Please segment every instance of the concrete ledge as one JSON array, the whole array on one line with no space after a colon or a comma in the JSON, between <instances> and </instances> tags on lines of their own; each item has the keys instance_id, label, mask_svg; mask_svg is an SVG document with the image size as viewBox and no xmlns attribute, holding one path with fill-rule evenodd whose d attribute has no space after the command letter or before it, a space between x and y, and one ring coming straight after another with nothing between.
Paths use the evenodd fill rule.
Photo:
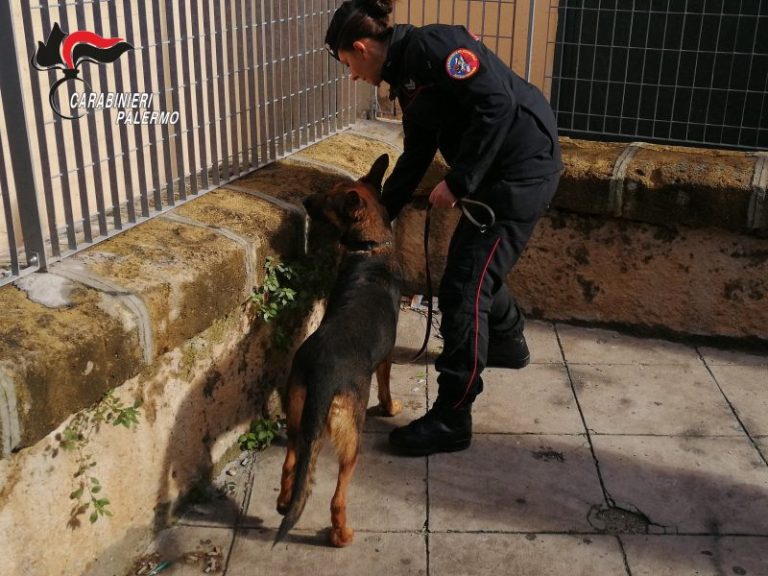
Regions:
<instances>
[{"instance_id":1,"label":"concrete ledge","mask_svg":"<svg viewBox=\"0 0 768 576\"><path fill-rule=\"evenodd\" d=\"M286 260L304 254L306 228L303 210L254 188L246 192L221 188L53 266L48 274L39 274L0 289L0 303L6 314L0 329L0 425L3 452L0 461L0 533L2 537L1 574L123 574L132 555L146 545L156 527L166 525L181 495L210 478L216 465L259 413L280 409L274 392L282 383L291 354L270 348L271 326L252 318L244 304L250 291L260 279L265 258L275 254ZM77 487L76 473L84 455L63 450L59 438L75 413L90 406L111 389L127 405L143 400L139 425L135 430L103 424L93 429L86 449L114 516L90 525L86 516L76 517L69 494ZM313 313L294 336L299 343L317 320Z\"/></svg>"},{"instance_id":2,"label":"concrete ledge","mask_svg":"<svg viewBox=\"0 0 768 576\"><path fill-rule=\"evenodd\" d=\"M595 322L631 328L642 332L732 338L768 342L768 202L764 201L768 169L766 155L637 144L587 142L562 138L565 168L556 197L507 283L523 308L533 316L555 320ZM445 164L438 158L419 186L413 202L402 211L395 226L405 274L405 292L425 292L423 237L426 196L445 174ZM434 210L430 235L430 263L435 290L439 283L450 238L459 216L458 211ZM398 123L376 123L373 139L401 148ZM364 122L355 129L360 132L368 129Z\"/></svg>"}]
</instances>

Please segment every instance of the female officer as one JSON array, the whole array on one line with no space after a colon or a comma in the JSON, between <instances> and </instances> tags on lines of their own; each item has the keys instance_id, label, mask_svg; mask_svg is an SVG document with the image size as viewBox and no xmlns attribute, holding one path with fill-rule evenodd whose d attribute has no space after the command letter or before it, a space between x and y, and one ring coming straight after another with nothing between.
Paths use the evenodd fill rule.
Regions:
<instances>
[{"instance_id":1,"label":"female officer","mask_svg":"<svg viewBox=\"0 0 768 576\"><path fill-rule=\"evenodd\" d=\"M386 80L403 111L404 149L383 189L382 200L394 219L412 194L439 149L451 169L428 197L434 208L458 207L465 199L482 202L493 210L496 224L484 231L463 215L452 237L439 293L444 349L436 361L439 390L434 405L424 416L390 433L390 442L398 451L415 456L466 449L471 443L471 404L483 388L481 375L485 365L521 368L529 363L529 353L523 334L524 318L505 286L505 279L520 256L538 220L555 193L562 166L554 116L542 93L519 77L463 26L429 25L418 28L410 25L389 26L388 19L394 0L348 0L336 10L326 33L327 50L350 70L353 80L361 79L375 86Z\"/></svg>"}]
</instances>

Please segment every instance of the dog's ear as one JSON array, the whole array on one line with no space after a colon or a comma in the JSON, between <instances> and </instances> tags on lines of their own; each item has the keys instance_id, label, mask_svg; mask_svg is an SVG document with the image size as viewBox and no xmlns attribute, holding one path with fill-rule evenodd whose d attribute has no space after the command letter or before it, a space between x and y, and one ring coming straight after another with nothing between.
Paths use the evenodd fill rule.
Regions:
<instances>
[{"instance_id":1,"label":"dog's ear","mask_svg":"<svg viewBox=\"0 0 768 576\"><path fill-rule=\"evenodd\" d=\"M370 184L378 191L380 191L384 175L389 165L389 158L387 154L382 154L373 164L371 168L367 174L361 178L361 181Z\"/></svg>"},{"instance_id":2,"label":"dog's ear","mask_svg":"<svg viewBox=\"0 0 768 576\"><path fill-rule=\"evenodd\" d=\"M344 213L352 220L359 220L360 212L364 207L364 201L356 191L352 190L347 192L344 199Z\"/></svg>"}]
</instances>

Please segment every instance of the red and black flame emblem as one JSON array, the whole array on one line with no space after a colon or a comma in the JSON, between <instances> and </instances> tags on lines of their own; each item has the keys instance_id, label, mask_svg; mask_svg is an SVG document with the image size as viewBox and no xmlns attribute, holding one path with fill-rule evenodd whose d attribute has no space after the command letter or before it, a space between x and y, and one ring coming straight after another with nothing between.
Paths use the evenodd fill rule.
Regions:
<instances>
[{"instance_id":1,"label":"red and black flame emblem","mask_svg":"<svg viewBox=\"0 0 768 576\"><path fill-rule=\"evenodd\" d=\"M58 80L51 88L49 100L55 112L62 118L73 119L80 116L67 116L62 114L55 100L55 92L63 82L77 80L87 85L82 79L77 78L79 71L79 66L84 62L94 62L98 64L105 64L114 62L127 51L133 49L132 45L121 38L105 38L95 33L88 31L76 31L70 34L64 33L56 22L45 43L38 41L38 47L32 59L33 68L43 71L53 69L61 69L64 73L64 78Z\"/></svg>"}]
</instances>

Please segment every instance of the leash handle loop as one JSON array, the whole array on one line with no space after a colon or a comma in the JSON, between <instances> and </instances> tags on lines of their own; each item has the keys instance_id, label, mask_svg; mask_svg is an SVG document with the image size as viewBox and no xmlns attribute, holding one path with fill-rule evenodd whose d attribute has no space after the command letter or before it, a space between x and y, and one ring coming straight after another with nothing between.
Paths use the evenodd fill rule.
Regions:
<instances>
[{"instance_id":1,"label":"leash handle loop","mask_svg":"<svg viewBox=\"0 0 768 576\"><path fill-rule=\"evenodd\" d=\"M494 226L496 220L495 213L490 206L482 202L465 198L461 198L457 202L464 216L474 225L479 228L481 233L485 233L490 228ZM483 223L476 219L471 213L468 208L468 206L476 206L481 208L487 212L489 217L489 222Z\"/></svg>"}]
</instances>

